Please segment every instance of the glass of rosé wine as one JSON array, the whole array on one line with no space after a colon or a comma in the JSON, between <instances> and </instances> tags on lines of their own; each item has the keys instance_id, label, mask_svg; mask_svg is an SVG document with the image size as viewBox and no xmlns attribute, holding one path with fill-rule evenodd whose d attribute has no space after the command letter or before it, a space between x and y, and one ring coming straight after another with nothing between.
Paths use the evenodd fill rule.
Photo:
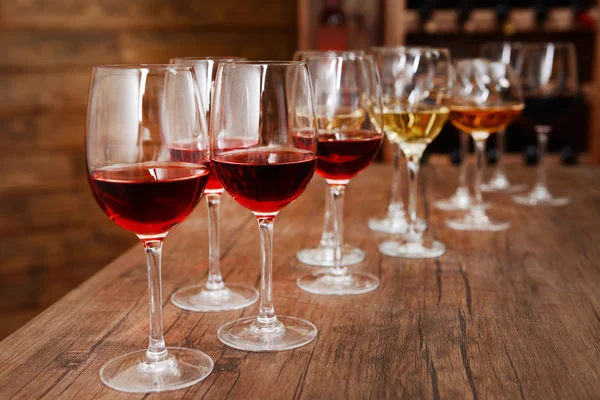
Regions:
<instances>
[{"instance_id":1,"label":"glass of ros\u00e9 wine","mask_svg":"<svg viewBox=\"0 0 600 400\"><path fill-rule=\"evenodd\" d=\"M196 79L192 67L169 65L116 65L94 67L89 98L85 150L89 183L95 200L113 222L137 235L143 243L147 259L149 295L149 348L116 357L105 364L100 371L100 379L108 386L119 391L142 393L167 391L188 387L206 378L213 369L213 362L209 356L197 350L175 347L166 347L163 334L162 315L161 255L163 241L172 228L186 219L199 201L207 185L209 173L209 143L206 121L195 86ZM174 142L197 139L205 151L202 162L173 161L170 150Z\"/></svg>"},{"instance_id":2,"label":"glass of ros\u00e9 wine","mask_svg":"<svg viewBox=\"0 0 600 400\"><path fill-rule=\"evenodd\" d=\"M181 288L171 295L171 300L177 307L191 311L202 312L212 312L234 310L250 306L258 300L258 291L250 286L241 284L224 282L220 270L220 242L219 213L221 198L224 190L213 169L211 169L205 193L208 209L208 218L209 260L207 281L202 284L197 284ZM204 58L187 57L170 59L172 64L193 66L197 81L198 90L208 121L212 105L212 96L217 67L220 63L246 59L239 57L208 57ZM185 139L173 144L170 150L172 159L187 162L202 162L206 159L205 148L202 143L203 137L198 138ZM234 138L229 141L231 147L243 147L244 142Z\"/></svg>"},{"instance_id":3,"label":"glass of ros\u00e9 wine","mask_svg":"<svg viewBox=\"0 0 600 400\"><path fill-rule=\"evenodd\" d=\"M224 344L237 349L248 351L281 351L300 347L312 341L317 335L317 329L312 323L299 318L275 315L273 303L272 272L273 227L276 215L302 194L313 176L316 166L317 126L309 74L306 64L302 62L237 61L219 64L215 86L211 122L212 166L224 188L237 202L251 211L257 217L261 242L261 289L259 313L257 317L246 317L229 322L219 328L217 336ZM295 141L295 135L302 135L302 144Z\"/></svg>"},{"instance_id":4,"label":"glass of ros\u00e9 wine","mask_svg":"<svg viewBox=\"0 0 600 400\"><path fill-rule=\"evenodd\" d=\"M371 274L349 270L343 263L343 205L345 189L350 180L370 165L380 148L383 138L381 128L382 124L375 121L381 116L369 115L370 107L379 106L381 99L379 77L373 56L348 53L341 55L321 55L309 56L305 58L310 71L314 90L319 133L318 131L317 173L324 178L329 185L334 222L334 264L325 270L299 277L297 283L300 288L310 293L326 295L352 295L370 292L379 286L379 279ZM293 137L300 146L304 147L305 137L300 132Z\"/></svg>"},{"instance_id":5,"label":"glass of ros\u00e9 wine","mask_svg":"<svg viewBox=\"0 0 600 400\"><path fill-rule=\"evenodd\" d=\"M300 250L295 254L298 260L307 265L318 267L330 267L334 265L335 259L335 246L334 223L329 185L324 182L325 194L325 210L323 227L323 231L318 246L313 248L305 248ZM313 56L323 55L332 56L339 56L352 54L364 56L365 52L360 50L342 51L298 50L294 54L293 59L299 61L306 61L306 57ZM345 266L356 264L364 260L366 254L359 248L345 243L342 250L343 251L342 264Z\"/></svg>"}]
</instances>

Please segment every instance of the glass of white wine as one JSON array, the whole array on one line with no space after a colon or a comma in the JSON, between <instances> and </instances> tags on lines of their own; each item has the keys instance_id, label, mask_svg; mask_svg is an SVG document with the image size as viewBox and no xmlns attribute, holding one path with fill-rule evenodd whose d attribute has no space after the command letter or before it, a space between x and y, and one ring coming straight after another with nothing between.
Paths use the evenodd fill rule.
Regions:
<instances>
[{"instance_id":1,"label":"glass of white wine","mask_svg":"<svg viewBox=\"0 0 600 400\"><path fill-rule=\"evenodd\" d=\"M418 222L417 216L418 177L420 160L425 149L439 134L449 116L449 105L452 70L450 55L448 49L424 48L399 48L379 49L376 55L377 64L381 76L382 92L382 109L374 107L370 111L376 116L380 116L383 123L383 128L389 140L399 145L406 158L409 182L408 221L407 231L396 240L389 240L380 244L379 250L384 254L396 257L411 258L429 258L441 256L445 251L445 246L440 242L424 236L425 230Z\"/></svg>"},{"instance_id":2,"label":"glass of white wine","mask_svg":"<svg viewBox=\"0 0 600 400\"><path fill-rule=\"evenodd\" d=\"M481 191L485 158L485 147L486 141L490 134L504 129L518 117L524 107L519 78L510 65L501 62L484 59L466 59L456 63L456 79L454 83L450 119L451 123L457 128L470 133L475 143L476 161L476 173L474 185L474 202L468 213L464 217L448 220L447 225L451 228L459 230L492 231L508 230L509 222L494 219L487 215L483 204Z\"/></svg>"},{"instance_id":3,"label":"glass of white wine","mask_svg":"<svg viewBox=\"0 0 600 400\"><path fill-rule=\"evenodd\" d=\"M393 155L392 183L391 187L389 204L385 215L371 218L368 221L369 228L374 231L393 234L406 233L408 226L408 222L402 197L402 177L406 172L404 171L405 163L403 152L398 142L391 142ZM373 47L372 54L376 55L380 53L385 53L391 51L395 47ZM424 230L426 226L424 219L417 218L419 229ZM396 47L395 49L411 49L411 47Z\"/></svg>"}]
</instances>

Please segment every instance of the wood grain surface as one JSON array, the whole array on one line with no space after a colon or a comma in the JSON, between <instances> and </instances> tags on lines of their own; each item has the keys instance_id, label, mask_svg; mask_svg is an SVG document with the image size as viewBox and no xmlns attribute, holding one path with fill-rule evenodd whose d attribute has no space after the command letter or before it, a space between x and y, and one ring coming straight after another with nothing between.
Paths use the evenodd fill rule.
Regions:
<instances>
[{"instance_id":1,"label":"wood grain surface","mask_svg":"<svg viewBox=\"0 0 600 400\"><path fill-rule=\"evenodd\" d=\"M494 205L490 212L511 221L513 227L502 233L475 233L451 231L443 223L450 214L433 209L433 200L449 195L454 189L457 171L451 166L424 167L419 212L429 220L430 233L446 244L449 251L437 260L402 260L380 255L376 246L385 236L368 231L366 218L384 211L389 190L389 166L373 166L349 184L345 213L345 240L366 250L367 259L352 269L373 272L381 278L381 288L366 295L341 297L317 296L302 292L295 284L296 277L313 270L295 260L296 250L317 244L323 215L323 180L315 178L304 195L280 214L275 224L274 297L277 314L304 317L319 327L319 338L305 347L278 353L249 353L228 348L216 339L216 329L228 320L257 314L257 304L241 311L207 314L181 311L171 304L168 297L179 287L206 279L207 267L206 209L204 203L166 239L163 264L164 321L168 345L201 349L215 360L215 371L203 382L184 390L149 396L122 394L105 387L98 378L99 367L111 357L146 347L148 329L146 275L142 247L138 244L0 344L0 399L143 399L225 398L276 399L416 398L435 399L588 399L600 397L600 188L600 169L593 167L553 167L550 172L551 186L571 196L571 206L555 208L530 208L514 205L506 195L488 196ZM253 215L227 197L222 208L222 267L226 281L258 284L259 238ZM531 182L534 170L511 166L509 173L514 180ZM83 266L69 265L74 270Z\"/></svg>"}]
</instances>

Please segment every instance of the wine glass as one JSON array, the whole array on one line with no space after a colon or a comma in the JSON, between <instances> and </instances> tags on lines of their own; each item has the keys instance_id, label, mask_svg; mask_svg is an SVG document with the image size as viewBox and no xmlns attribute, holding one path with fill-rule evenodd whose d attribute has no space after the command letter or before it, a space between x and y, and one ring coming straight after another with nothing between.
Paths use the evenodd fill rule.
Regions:
<instances>
[{"instance_id":1,"label":"wine glass","mask_svg":"<svg viewBox=\"0 0 600 400\"><path fill-rule=\"evenodd\" d=\"M458 186L454 194L447 198L438 200L434 203L436 208L445 211L460 211L467 210L472 206L473 200L468 186L467 179L468 166L467 159L470 152L469 148L470 138L470 133L460 130L459 129L460 156L461 160L458 169ZM452 83L455 80L454 67L452 67ZM488 207L488 203L484 203L484 207ZM458 62L459 60L454 59L453 62Z\"/></svg>"},{"instance_id":2,"label":"wine glass","mask_svg":"<svg viewBox=\"0 0 600 400\"><path fill-rule=\"evenodd\" d=\"M302 62L237 61L219 64L215 86L211 123L212 162L216 173L224 188L238 203L252 211L257 218L261 240L261 288L260 305L258 317L247 317L229 322L219 328L217 336L225 344L234 348L247 351L278 351L291 349L307 344L317 336L317 329L312 323L298 318L275 315L273 304L272 272L273 224L278 213L302 194L312 178L316 167L317 129L310 79L306 64ZM299 143L296 136L302 139Z\"/></svg>"},{"instance_id":3,"label":"wine glass","mask_svg":"<svg viewBox=\"0 0 600 400\"><path fill-rule=\"evenodd\" d=\"M405 173L402 167L403 163L403 153L399 142L392 142L393 158L392 181L389 204L388 205L386 215L382 217L376 217L368 219L368 225L371 230L379 232L396 234L397 233L405 233L408 227L408 223L402 197L402 175ZM396 49L400 51L411 49L411 47L374 47L371 52L376 56ZM426 222L418 217L417 221L420 230L426 230Z\"/></svg>"},{"instance_id":4,"label":"wine glass","mask_svg":"<svg viewBox=\"0 0 600 400\"><path fill-rule=\"evenodd\" d=\"M573 43L541 43L537 44L526 44L524 50L521 77L526 107L524 113L535 125L538 143L538 162L536 183L531 191L524 195L514 195L513 200L517 203L527 205L544 205L555 206L566 205L570 200L566 197L557 197L551 194L547 186L545 159L547 148L548 136L552 129L552 125L571 108L578 91L578 82L576 52Z\"/></svg>"},{"instance_id":5,"label":"wine glass","mask_svg":"<svg viewBox=\"0 0 600 400\"><path fill-rule=\"evenodd\" d=\"M466 59L456 63L456 79L453 86L453 95L450 116L450 121L456 128L470 133L475 143L476 157L476 173L474 187L474 201L468 213L462 218L446 220L448 227L459 230L498 231L507 229L510 224L506 221L499 221L487 216L483 203L481 189L485 159L485 143L490 134L504 129L515 120L524 108L519 80L517 75L510 65L501 62L484 59Z\"/></svg>"},{"instance_id":6,"label":"wine glass","mask_svg":"<svg viewBox=\"0 0 600 400\"><path fill-rule=\"evenodd\" d=\"M447 49L423 48L395 48L377 53L377 65L381 75L382 93L382 108L374 108L373 113L382 116L384 131L391 142L399 144L407 160L409 184L409 196L408 209L409 225L405 234L396 240L389 240L380 244L379 250L384 254L396 257L411 258L429 258L441 256L445 251L445 246L440 242L424 236L425 229L418 224L417 213L418 178L420 160L425 149L439 134L448 118L449 112L448 107L452 72L450 56Z\"/></svg>"},{"instance_id":7,"label":"wine glass","mask_svg":"<svg viewBox=\"0 0 600 400\"><path fill-rule=\"evenodd\" d=\"M240 309L254 304L258 299L258 291L252 287L240 284L224 283L220 270L220 245L219 212L221 197L224 190L214 172L211 171L205 193L208 209L209 269L207 283L188 286L178 290L171 296L171 301L177 306L183 309L200 312L213 312ZM217 67L220 63L246 59L239 57L207 57L203 58L187 57L171 59L171 64L188 65L193 67L196 75L198 89L208 120L212 105L211 100ZM193 138L179 141L171 149L171 155L174 160L189 162L204 161L205 156L202 144L202 139ZM241 145L237 142L233 142L232 147Z\"/></svg>"},{"instance_id":8,"label":"wine glass","mask_svg":"<svg viewBox=\"0 0 600 400\"><path fill-rule=\"evenodd\" d=\"M379 287L379 279L372 274L349 271L343 264L343 203L345 189L350 180L370 164L379 150L383 137L380 129L381 125L373 122L381 116L368 118L369 107L380 107L380 87L374 57L365 55L345 54L337 56L310 56L306 58L313 84L319 132L318 139L318 150L317 173L324 178L330 187L331 203L334 220L334 236L335 250L334 265L322 272L318 272L298 277L297 284L301 289L316 294L345 295L366 293ZM299 135L294 138L301 144L304 139Z\"/></svg>"},{"instance_id":9,"label":"wine glass","mask_svg":"<svg viewBox=\"0 0 600 400\"><path fill-rule=\"evenodd\" d=\"M480 50L480 57L502 62L510 65L517 74L521 71L523 59L523 51L524 45L520 42L489 42L483 44ZM505 172L503 160L503 156L505 148L505 130L501 130L496 133L496 139L497 161L494 170L490 179L487 183L482 184L481 188L482 192L514 192L524 190L525 184L511 184Z\"/></svg>"},{"instance_id":10,"label":"wine glass","mask_svg":"<svg viewBox=\"0 0 600 400\"><path fill-rule=\"evenodd\" d=\"M335 251L333 218L332 217L332 208L330 198L330 190L328 185L325 185L325 209L323 229L319 245L315 248L302 249L296 253L297 259L303 263L308 265L320 267L330 267L334 265ZM364 51L333 51L305 50L294 52L293 60L300 61L305 61L306 57L318 55L327 55L332 56L348 54L365 55ZM352 265L361 262L365 257L365 253L360 249L351 245L345 244L343 250L342 264L345 266Z\"/></svg>"},{"instance_id":11,"label":"wine glass","mask_svg":"<svg viewBox=\"0 0 600 400\"><path fill-rule=\"evenodd\" d=\"M100 370L100 378L107 386L120 391L141 393L174 390L190 386L206 378L213 369L213 362L209 356L197 350L165 346L162 321L161 254L163 241L170 230L190 214L200 199L207 183L209 172L209 141L205 118L195 90L195 77L191 67L168 65L115 65L94 67L90 91L85 149L89 184L95 199L104 212L118 225L136 234L144 245L148 267L150 322L149 344L147 350L137 351L117 357L106 363ZM197 163L173 161L170 155L170 146L174 142L196 138L205 151Z\"/></svg>"}]
</instances>

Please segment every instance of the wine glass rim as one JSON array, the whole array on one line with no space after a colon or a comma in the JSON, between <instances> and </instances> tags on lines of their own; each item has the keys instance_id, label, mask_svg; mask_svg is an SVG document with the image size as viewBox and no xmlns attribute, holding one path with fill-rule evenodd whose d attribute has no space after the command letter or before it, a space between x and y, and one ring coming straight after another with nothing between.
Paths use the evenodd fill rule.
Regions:
<instances>
[{"instance_id":1,"label":"wine glass rim","mask_svg":"<svg viewBox=\"0 0 600 400\"><path fill-rule=\"evenodd\" d=\"M262 66L304 66L307 64L303 61L291 61L283 60L285 61L271 60L235 60L221 65L235 66L239 65Z\"/></svg>"},{"instance_id":2,"label":"wine glass rim","mask_svg":"<svg viewBox=\"0 0 600 400\"><path fill-rule=\"evenodd\" d=\"M337 54L344 55L349 54L366 55L367 53L366 51L362 50L344 50L340 51L336 50L298 50L294 52L294 55L303 53L308 54L339 55Z\"/></svg>"},{"instance_id":3,"label":"wine glass rim","mask_svg":"<svg viewBox=\"0 0 600 400\"><path fill-rule=\"evenodd\" d=\"M239 61L249 60L245 57L237 56L208 56L202 57L186 56L184 57L174 57L169 60L170 64L176 64L176 61L179 60L190 62L199 61Z\"/></svg>"},{"instance_id":4,"label":"wine glass rim","mask_svg":"<svg viewBox=\"0 0 600 400\"><path fill-rule=\"evenodd\" d=\"M349 61L360 60L375 60L374 56L370 54L362 53L364 54L352 53L345 53L343 54L321 54L309 55L305 56L305 60L331 59L345 60Z\"/></svg>"},{"instance_id":5,"label":"wine glass rim","mask_svg":"<svg viewBox=\"0 0 600 400\"><path fill-rule=\"evenodd\" d=\"M145 70L155 72L161 72L175 70L187 70L191 71L193 67L191 65L177 64L106 64L102 65L98 65L93 68L96 71L120 71L125 70L138 71Z\"/></svg>"},{"instance_id":6,"label":"wine glass rim","mask_svg":"<svg viewBox=\"0 0 600 400\"><path fill-rule=\"evenodd\" d=\"M371 48L372 51L385 53L386 52L396 52L401 50L406 51L439 51L446 52L450 55L450 51L448 47L430 46L413 46L400 45L396 46L375 46Z\"/></svg>"},{"instance_id":7,"label":"wine glass rim","mask_svg":"<svg viewBox=\"0 0 600 400\"><path fill-rule=\"evenodd\" d=\"M464 58L456 59L455 62L457 64L466 63L483 62L487 64L495 64L507 66L511 68L509 64L503 63L503 62L496 59L489 58L483 57L468 57Z\"/></svg>"}]
</instances>

